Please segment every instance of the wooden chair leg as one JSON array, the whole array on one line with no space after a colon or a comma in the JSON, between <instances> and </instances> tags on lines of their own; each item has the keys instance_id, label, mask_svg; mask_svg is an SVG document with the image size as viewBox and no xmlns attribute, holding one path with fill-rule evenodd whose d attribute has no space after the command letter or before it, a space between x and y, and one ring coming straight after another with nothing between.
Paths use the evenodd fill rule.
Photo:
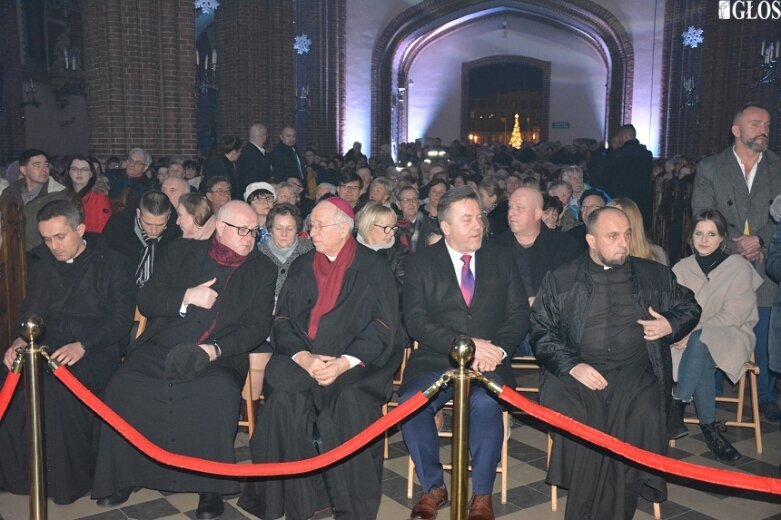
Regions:
<instances>
[{"instance_id":1,"label":"wooden chair leg","mask_svg":"<svg viewBox=\"0 0 781 520\"><path fill-rule=\"evenodd\" d=\"M407 498L411 500L413 496L414 480L414 464L411 458L408 455L408 463L407 486Z\"/></svg>"},{"instance_id":2,"label":"wooden chair leg","mask_svg":"<svg viewBox=\"0 0 781 520\"><path fill-rule=\"evenodd\" d=\"M551 511L557 511L557 486L555 485L551 485Z\"/></svg>"},{"instance_id":3,"label":"wooden chair leg","mask_svg":"<svg viewBox=\"0 0 781 520\"><path fill-rule=\"evenodd\" d=\"M656 502L653 502L653 513L654 517L656 520L660 520L661 516L660 503Z\"/></svg>"},{"instance_id":4,"label":"wooden chair leg","mask_svg":"<svg viewBox=\"0 0 781 520\"><path fill-rule=\"evenodd\" d=\"M248 433L250 439L253 436L255 427L255 414L254 409L252 403L253 387L252 383L251 372L248 372L247 379L245 385L247 389L247 395L248 399L245 400L246 412L248 424Z\"/></svg>"},{"instance_id":5,"label":"wooden chair leg","mask_svg":"<svg viewBox=\"0 0 781 520\"><path fill-rule=\"evenodd\" d=\"M509 412L504 411L502 416L505 435L504 435L501 453L501 504L507 504L507 492L508 470L508 441L510 434L510 432L508 428L510 424L510 417Z\"/></svg>"},{"instance_id":6,"label":"wooden chair leg","mask_svg":"<svg viewBox=\"0 0 781 520\"><path fill-rule=\"evenodd\" d=\"M384 433L384 451L383 456L386 461L389 457L389 436L387 430ZM388 411L388 405L387 403L382 406L382 414L383 416L387 415Z\"/></svg>"},{"instance_id":7,"label":"wooden chair leg","mask_svg":"<svg viewBox=\"0 0 781 520\"><path fill-rule=\"evenodd\" d=\"M739 381L737 390L738 396L737 407L736 422L742 422L743 416L743 409L745 398L745 391L746 379L745 375Z\"/></svg>"},{"instance_id":8,"label":"wooden chair leg","mask_svg":"<svg viewBox=\"0 0 781 520\"><path fill-rule=\"evenodd\" d=\"M758 391L757 382L757 374L752 370L749 375L752 406L752 415L754 423L755 445L757 454L762 454L763 449L762 442L761 427L760 425L761 421L759 409Z\"/></svg>"}]
</instances>

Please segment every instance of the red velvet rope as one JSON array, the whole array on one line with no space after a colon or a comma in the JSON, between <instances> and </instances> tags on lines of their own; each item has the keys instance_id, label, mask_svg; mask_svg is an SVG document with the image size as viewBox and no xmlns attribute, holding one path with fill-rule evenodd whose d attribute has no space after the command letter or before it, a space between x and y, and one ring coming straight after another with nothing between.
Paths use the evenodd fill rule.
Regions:
<instances>
[{"instance_id":1,"label":"red velvet rope","mask_svg":"<svg viewBox=\"0 0 781 520\"><path fill-rule=\"evenodd\" d=\"M20 379L20 374L15 372L9 372L7 377L0 392L0 420L2 420Z\"/></svg>"},{"instance_id":2,"label":"red velvet rope","mask_svg":"<svg viewBox=\"0 0 781 520\"><path fill-rule=\"evenodd\" d=\"M666 473L718 485L772 494L781 495L781 479L764 477L698 465L677 460L638 448L591 427L536 403L517 393L514 389L504 386L499 397L506 402L551 425L644 466Z\"/></svg>"},{"instance_id":3,"label":"red velvet rope","mask_svg":"<svg viewBox=\"0 0 781 520\"><path fill-rule=\"evenodd\" d=\"M400 422L426 404L429 400L420 392L370 425L363 431L332 450L305 460L286 462L251 464L236 464L217 462L176 454L163 449L154 444L104 403L88 389L81 384L66 367L60 367L52 372L57 378L94 412L116 430L127 440L146 455L159 462L175 467L214 475L240 477L263 477L296 475L306 473L326 467L343 459L362 448L391 427Z\"/></svg>"}]
</instances>

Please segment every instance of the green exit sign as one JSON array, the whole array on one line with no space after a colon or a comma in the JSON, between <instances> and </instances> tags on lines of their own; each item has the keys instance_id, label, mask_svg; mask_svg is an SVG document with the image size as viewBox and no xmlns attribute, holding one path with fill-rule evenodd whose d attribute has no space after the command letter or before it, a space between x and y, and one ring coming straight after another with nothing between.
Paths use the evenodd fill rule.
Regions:
<instances>
[{"instance_id":1,"label":"green exit sign","mask_svg":"<svg viewBox=\"0 0 781 520\"><path fill-rule=\"evenodd\" d=\"M552 128L561 129L567 129L570 127L570 123L567 121L560 121L556 122L552 122Z\"/></svg>"}]
</instances>

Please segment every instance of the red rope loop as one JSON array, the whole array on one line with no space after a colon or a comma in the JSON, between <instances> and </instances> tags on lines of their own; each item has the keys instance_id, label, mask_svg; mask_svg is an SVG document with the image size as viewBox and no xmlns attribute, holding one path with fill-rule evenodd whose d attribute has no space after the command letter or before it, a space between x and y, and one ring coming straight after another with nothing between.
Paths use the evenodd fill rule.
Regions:
<instances>
[{"instance_id":1,"label":"red rope loop","mask_svg":"<svg viewBox=\"0 0 781 520\"><path fill-rule=\"evenodd\" d=\"M20 373L10 371L8 374L6 379L0 392L0 419L1 421L6 411L20 379Z\"/></svg>"},{"instance_id":2,"label":"red rope loop","mask_svg":"<svg viewBox=\"0 0 781 520\"><path fill-rule=\"evenodd\" d=\"M673 459L662 455L644 450L622 441L603 432L538 404L517 393L514 389L504 386L499 397L511 405L548 424L585 440L589 442L649 468L669 474L722 486L778 495L781 495L781 479L777 479L698 465Z\"/></svg>"},{"instance_id":3,"label":"red rope loop","mask_svg":"<svg viewBox=\"0 0 781 520\"><path fill-rule=\"evenodd\" d=\"M428 402L427 398L420 392L370 425L363 431L332 450L308 459L288 462L249 464L235 464L211 461L193 457L176 454L158 447L121 417L78 381L66 367L62 366L52 372L58 379L94 412L111 426L121 435L144 454L161 463L174 467L213 475L239 477L263 477L296 475L311 472L331 465L349 456L365 446L388 429L414 413Z\"/></svg>"}]
</instances>

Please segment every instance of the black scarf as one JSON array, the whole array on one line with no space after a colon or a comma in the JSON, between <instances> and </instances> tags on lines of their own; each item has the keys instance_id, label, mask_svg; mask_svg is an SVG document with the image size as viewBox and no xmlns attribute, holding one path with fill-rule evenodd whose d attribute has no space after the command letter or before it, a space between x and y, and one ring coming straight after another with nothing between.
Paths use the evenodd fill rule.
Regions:
<instances>
[{"instance_id":1,"label":"black scarf","mask_svg":"<svg viewBox=\"0 0 781 520\"><path fill-rule=\"evenodd\" d=\"M719 248L711 254L703 256L695 252L695 258L699 266L705 275L706 277L725 260L730 256L720 248Z\"/></svg>"},{"instance_id":2,"label":"black scarf","mask_svg":"<svg viewBox=\"0 0 781 520\"><path fill-rule=\"evenodd\" d=\"M162 235L155 239L150 239L140 223L140 218L136 215L134 227L134 231L137 237L144 246L143 254L135 273L136 287L141 288L148 281L152 274L156 253L156 248Z\"/></svg>"}]
</instances>

